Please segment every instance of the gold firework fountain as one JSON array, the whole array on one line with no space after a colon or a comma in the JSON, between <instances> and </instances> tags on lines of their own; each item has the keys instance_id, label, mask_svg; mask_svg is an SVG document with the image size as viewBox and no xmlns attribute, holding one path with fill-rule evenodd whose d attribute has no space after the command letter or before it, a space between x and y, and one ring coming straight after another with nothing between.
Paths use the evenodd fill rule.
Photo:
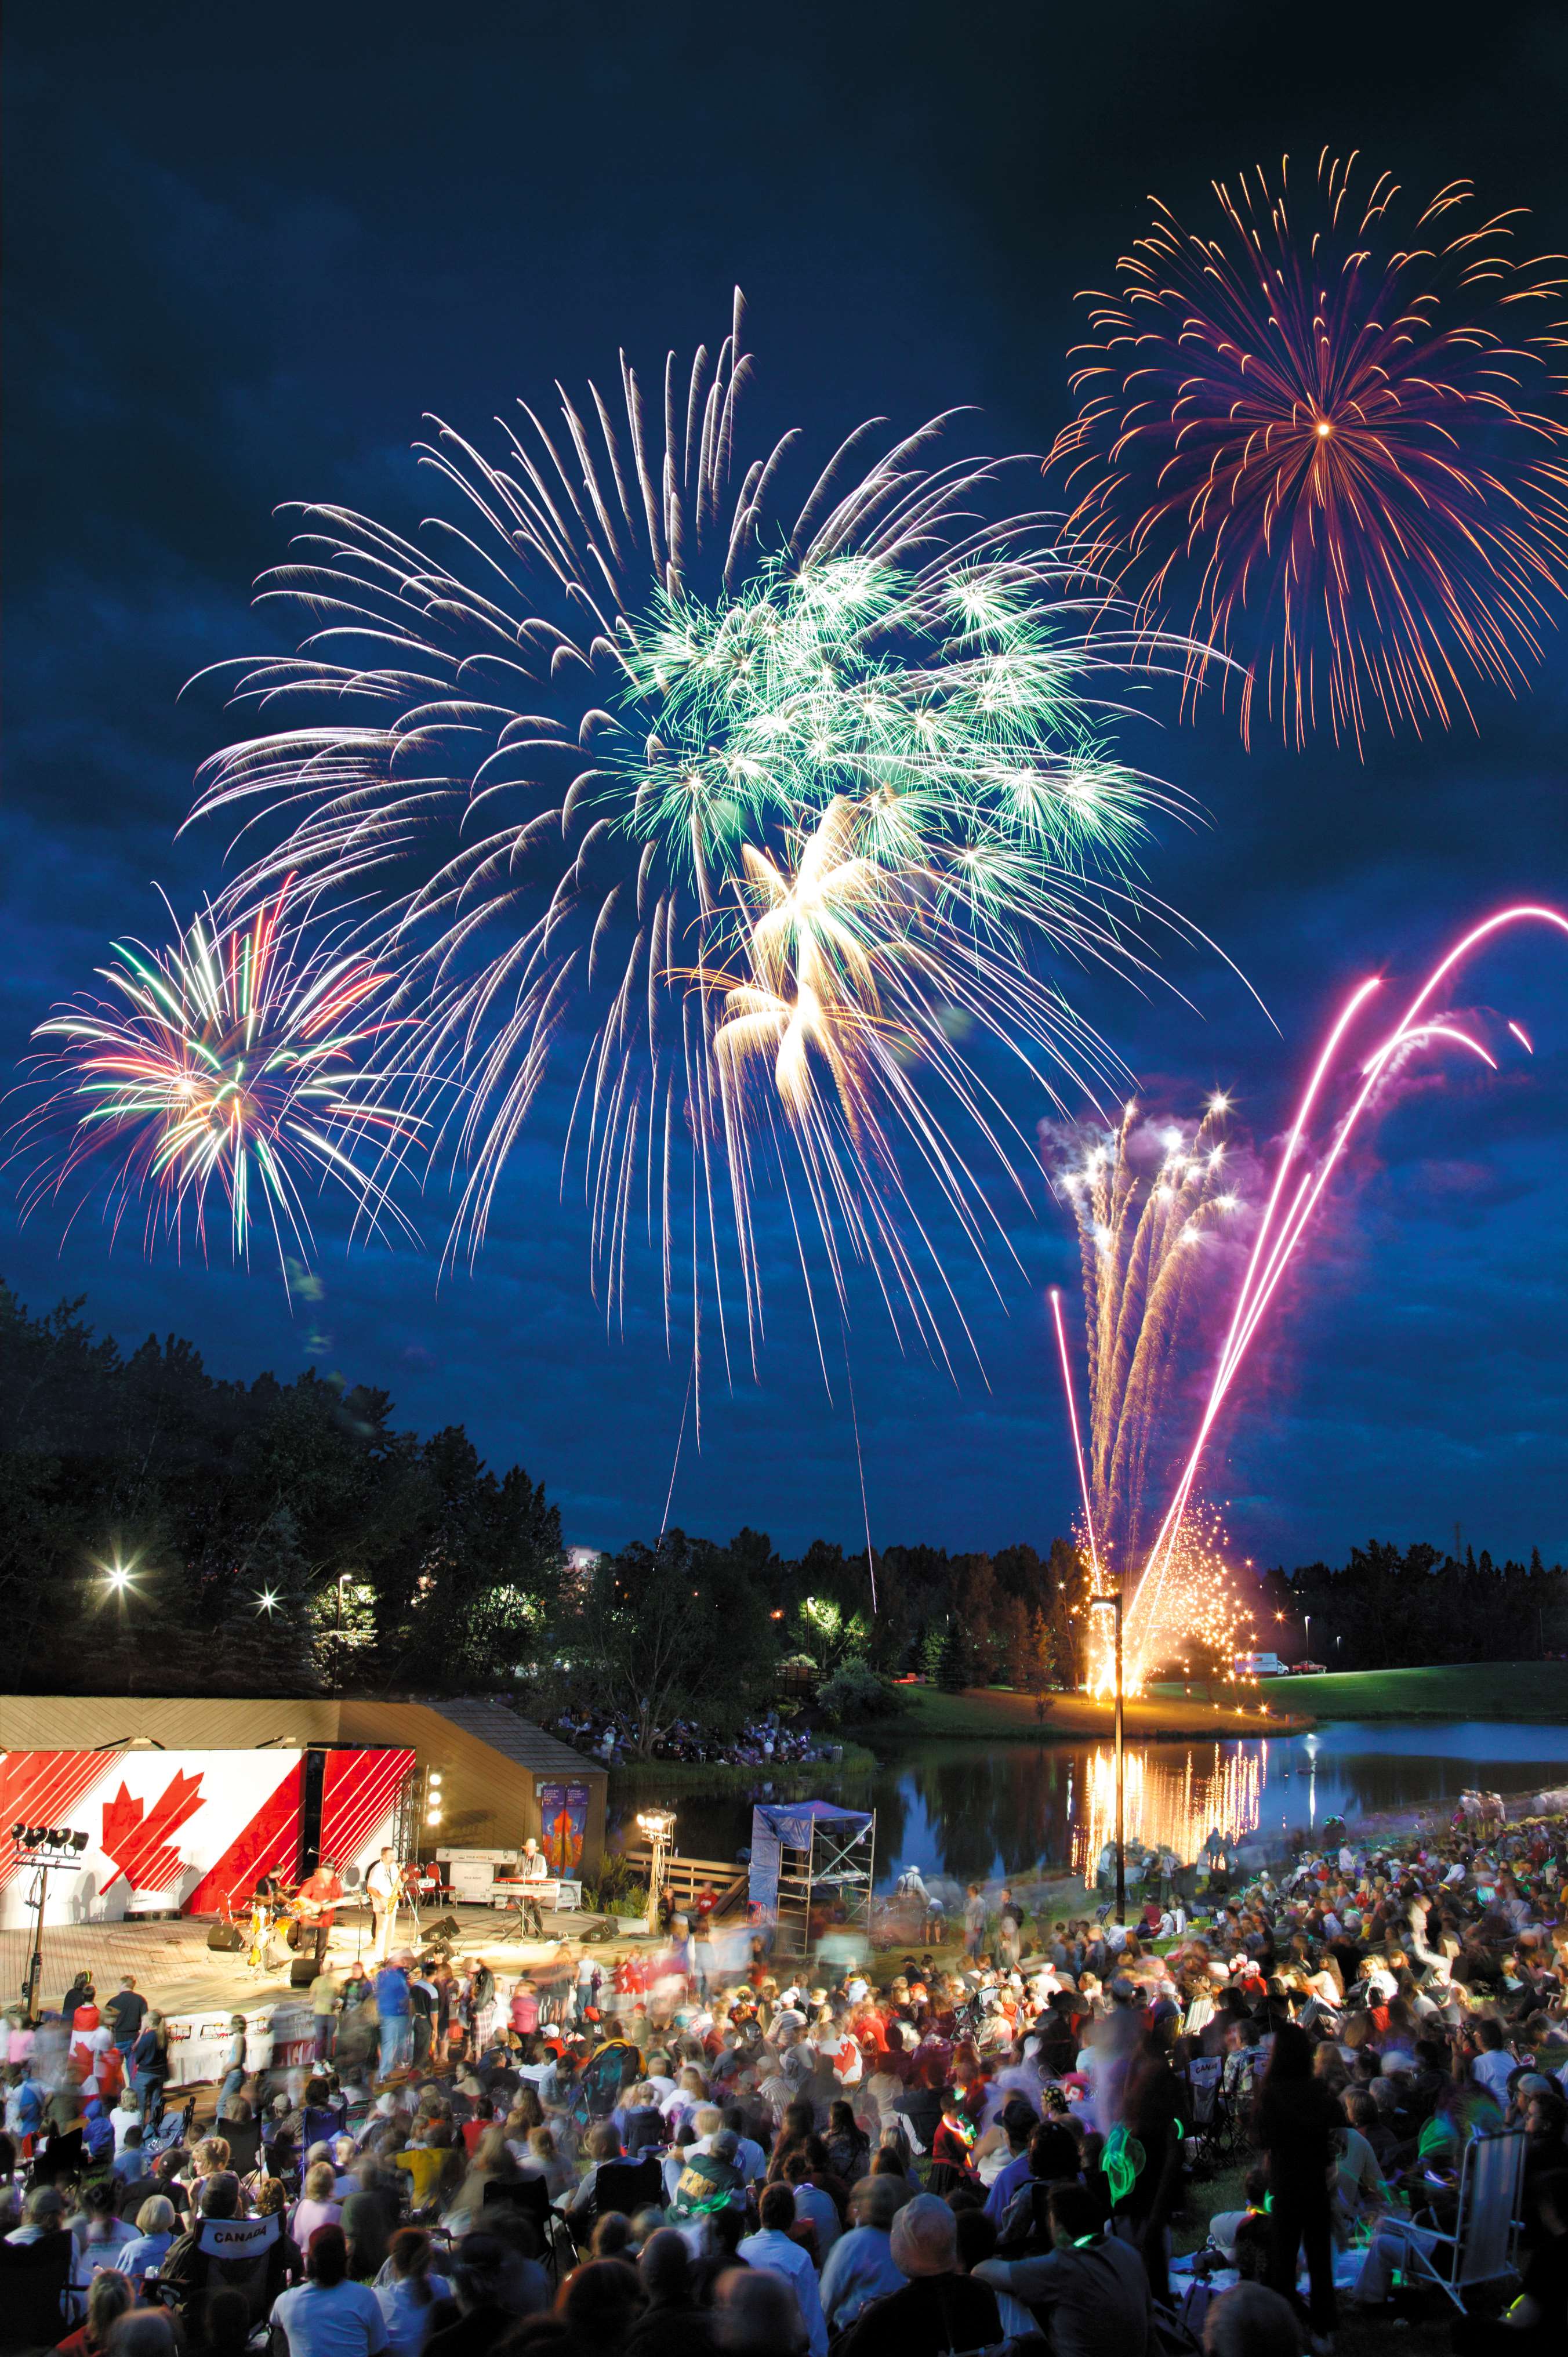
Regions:
<instances>
[{"instance_id":1,"label":"gold firework fountain","mask_svg":"<svg viewBox=\"0 0 1568 2357\"><path fill-rule=\"evenodd\" d=\"M1232 1593L1217 1516L1195 1518L1148 1610L1140 1610L1143 1569L1159 1519L1160 1450L1181 1349L1202 1292L1214 1243L1242 1207L1231 1179L1224 1125L1230 1103L1217 1093L1197 1125L1150 1121L1130 1102L1116 1129L1079 1145L1056 1182L1074 1208L1079 1232L1089 1360L1089 1418L1081 1456L1094 1590L1125 1594L1124 1684L1135 1692L1158 1659L1180 1661L1197 1645L1214 1654L1234 1647L1244 1620ZM1114 1679L1110 1614L1092 1614L1091 1691L1110 1692Z\"/></svg>"}]
</instances>

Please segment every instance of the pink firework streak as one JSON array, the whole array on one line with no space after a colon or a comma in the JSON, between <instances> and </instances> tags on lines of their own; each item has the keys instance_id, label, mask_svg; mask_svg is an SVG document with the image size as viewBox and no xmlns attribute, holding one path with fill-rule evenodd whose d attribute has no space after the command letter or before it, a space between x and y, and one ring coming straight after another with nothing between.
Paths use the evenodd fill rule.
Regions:
<instances>
[{"instance_id":1,"label":"pink firework streak","mask_svg":"<svg viewBox=\"0 0 1568 2357\"><path fill-rule=\"evenodd\" d=\"M1295 1113L1241 1284L1230 1327L1192 1448L1153 1546L1128 1619L1128 1640L1136 1658L1141 1641L1156 1623L1161 1593L1183 1519L1210 1434L1257 1329L1302 1239L1329 1178L1351 1140L1380 1082L1404 1051L1433 1040L1448 1040L1496 1070L1494 1060L1480 1041L1453 1024L1423 1017L1444 981L1473 949L1502 930L1526 921L1545 923L1568 938L1568 916L1550 907L1524 903L1499 910L1466 933L1429 974L1397 1028L1362 1067L1360 1086L1316 1170L1304 1174L1286 1204L1287 1178L1303 1146L1319 1099L1337 1065L1352 1023L1380 984L1371 977L1354 990L1328 1034ZM1528 1049L1530 1043L1517 1025L1509 1025Z\"/></svg>"}]
</instances>

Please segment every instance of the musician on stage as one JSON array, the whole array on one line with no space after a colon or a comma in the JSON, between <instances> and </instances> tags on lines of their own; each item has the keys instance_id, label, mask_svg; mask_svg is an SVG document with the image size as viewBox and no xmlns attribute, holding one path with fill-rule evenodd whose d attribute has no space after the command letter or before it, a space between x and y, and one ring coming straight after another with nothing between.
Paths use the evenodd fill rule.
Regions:
<instances>
[{"instance_id":1,"label":"musician on stage","mask_svg":"<svg viewBox=\"0 0 1568 2357\"><path fill-rule=\"evenodd\" d=\"M371 1954L378 1963L384 1962L393 1932L397 1906L402 1894L403 1879L392 1846L383 1846L376 1862L371 1867L365 1882L371 1912Z\"/></svg>"},{"instance_id":2,"label":"musician on stage","mask_svg":"<svg viewBox=\"0 0 1568 2357\"><path fill-rule=\"evenodd\" d=\"M530 1836L525 1839L518 1873L524 1884L542 1882L552 1878L549 1862L538 1846L535 1837ZM537 1896L530 1896L526 1890L521 1896L525 1930L537 1938L542 1939L544 1935L541 1905Z\"/></svg>"},{"instance_id":3,"label":"musician on stage","mask_svg":"<svg viewBox=\"0 0 1568 2357\"><path fill-rule=\"evenodd\" d=\"M324 1967L329 1935L334 1923L336 1907L345 1897L335 1860L324 1857L314 1872L301 1884L295 1897L302 1920L300 1952L306 1952L308 1933L314 1933L314 1958L317 1975Z\"/></svg>"}]
</instances>

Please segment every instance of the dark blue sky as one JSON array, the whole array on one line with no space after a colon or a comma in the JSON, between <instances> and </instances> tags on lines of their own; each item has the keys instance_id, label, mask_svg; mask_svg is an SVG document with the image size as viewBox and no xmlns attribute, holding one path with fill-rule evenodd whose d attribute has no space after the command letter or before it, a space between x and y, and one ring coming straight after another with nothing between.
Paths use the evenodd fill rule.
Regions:
<instances>
[{"instance_id":1,"label":"dark blue sky","mask_svg":"<svg viewBox=\"0 0 1568 2357\"><path fill-rule=\"evenodd\" d=\"M513 398L723 334L733 281L748 294L758 435L797 419L822 441L874 412L907 424L960 401L981 404L989 446L1043 448L1065 414L1075 289L1103 282L1155 191L1196 218L1211 174L1356 145L1421 189L1470 173L1489 202L1532 207L1541 245L1568 245L1568 21L1556 7L1493 5L1453 37L1431 8L990 5L492 8L63 9L26 0L9 16L7 924L0 1055L9 1068L51 1000L85 982L114 930L157 932L156 878L182 906L218 877L218 834L174 838L197 763L226 733L212 696L175 697L201 665L267 642L247 608L248 583L283 547L275 503L309 495L412 522L422 503L407 448L426 409L477 431ZM1391 1115L1330 1222L1215 1470L1240 1550L1265 1560L1335 1557L1372 1532L1568 1554L1568 1388L1563 1241L1568 1135L1568 953L1538 939L1477 966L1458 996L1520 1017L1541 1051L1496 1083L1433 1085ZM1479 729L1290 756L1263 741L1247 758L1218 708L1136 748L1206 806L1210 826L1165 837L1151 879L1236 958L1276 1016L1283 1046L1223 966L1186 952L1170 969L1200 1011L1096 983L1089 1007L1157 1101L1183 1108L1220 1081L1265 1137L1338 994L1372 966L1407 973L1502 896L1567 892L1563 640L1555 636L1530 698L1477 697ZM685 1384L645 1285L614 1341L588 1297L582 1205L560 1200L549 1128L515 1161L479 1271L435 1287L435 1261L349 1254L323 1216L325 1363L391 1389L407 1423L465 1421L488 1453L547 1480L574 1538L610 1543L658 1527ZM874 1536L991 1547L1065 1529L1073 1500L1041 1288L1071 1278L1071 1239L1044 1202L1003 1311L965 1279L992 1388L906 1361L861 1303L854 1349ZM845 1414L824 1398L799 1299L777 1286L760 1387L709 1387L702 1453L682 1458L673 1517L717 1535L747 1520L792 1550L816 1533L856 1538L860 1500ZM219 1372L304 1364L309 1323L291 1319L272 1273L144 1264L83 1224L63 1249L44 1222L21 1232L0 1200L0 1268L37 1307L70 1291L128 1344L152 1329L191 1334Z\"/></svg>"}]
</instances>

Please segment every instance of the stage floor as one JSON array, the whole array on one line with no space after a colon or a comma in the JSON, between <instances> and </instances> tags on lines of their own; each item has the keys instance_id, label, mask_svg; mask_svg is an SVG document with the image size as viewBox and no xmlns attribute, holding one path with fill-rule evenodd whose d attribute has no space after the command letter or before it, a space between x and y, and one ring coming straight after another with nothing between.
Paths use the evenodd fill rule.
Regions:
<instances>
[{"instance_id":1,"label":"stage floor","mask_svg":"<svg viewBox=\"0 0 1568 2357\"><path fill-rule=\"evenodd\" d=\"M290 1998L299 2003L307 1992L292 1990L286 1973L252 1972L243 1953L214 1951L207 1946L208 1923L186 1919L132 1921L49 1926L43 1934L42 2010L58 2011L66 1988L81 1970L91 1970L100 2003L113 1994L124 1974L131 1974L149 2003L168 2017L228 2008L247 2010ZM456 1906L448 1910L460 1926L455 1958L480 1957L499 1974L545 1963L562 1939L573 1940L597 1919L586 1914L546 1915L547 1937L542 1941L505 1939L509 1918L487 1907ZM30 1933L18 1930L0 1932L0 2003L8 2003L22 1991L30 1955ZM329 1962L337 1970L349 1966L364 1952L369 1932L369 1921L338 1922L330 1937ZM606 1956L620 1954L628 1942L619 1938L603 1944ZM415 1945L412 1932L400 1929L398 1945Z\"/></svg>"}]
</instances>

